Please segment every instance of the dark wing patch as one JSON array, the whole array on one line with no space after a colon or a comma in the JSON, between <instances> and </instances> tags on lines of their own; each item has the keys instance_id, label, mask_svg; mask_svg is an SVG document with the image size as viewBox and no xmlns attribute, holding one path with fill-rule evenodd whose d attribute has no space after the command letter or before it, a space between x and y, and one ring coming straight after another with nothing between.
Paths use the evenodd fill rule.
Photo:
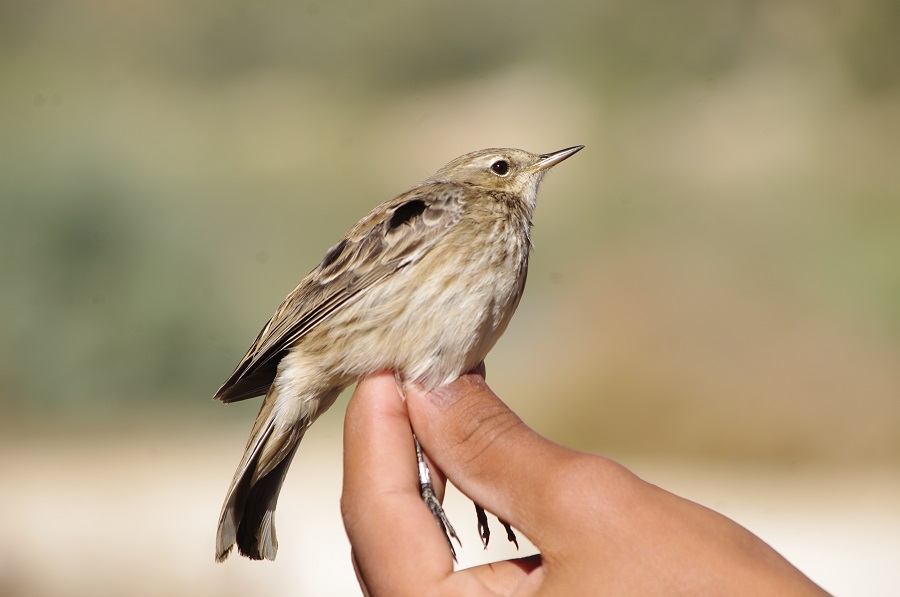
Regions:
<instances>
[{"instance_id":1,"label":"dark wing patch","mask_svg":"<svg viewBox=\"0 0 900 597\"><path fill-rule=\"evenodd\" d=\"M463 215L469 190L465 186L442 182L431 182L417 187L377 207L353 227L342 240L328 251L323 260L288 296L262 330L233 373L213 397L227 403L266 393L277 374L277 364L287 351L306 334L333 313L361 295L374 285L404 267L421 259Z\"/></svg>"},{"instance_id":2,"label":"dark wing patch","mask_svg":"<svg viewBox=\"0 0 900 597\"><path fill-rule=\"evenodd\" d=\"M404 224L408 223L414 218L420 215L426 210L427 206L426 202L421 199L413 199L402 204L395 208L388 222L388 227L391 231Z\"/></svg>"}]
</instances>

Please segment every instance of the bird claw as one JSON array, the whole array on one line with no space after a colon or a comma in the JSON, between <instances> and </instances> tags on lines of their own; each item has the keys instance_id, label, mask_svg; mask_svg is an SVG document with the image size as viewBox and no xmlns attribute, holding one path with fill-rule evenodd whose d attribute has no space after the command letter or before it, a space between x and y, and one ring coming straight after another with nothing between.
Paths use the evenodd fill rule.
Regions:
<instances>
[{"instance_id":1,"label":"bird claw","mask_svg":"<svg viewBox=\"0 0 900 597\"><path fill-rule=\"evenodd\" d=\"M475 505L479 535L482 541L484 549L487 549L490 537L490 531L486 514L484 509L476 503Z\"/></svg>"},{"instance_id":2,"label":"bird claw","mask_svg":"<svg viewBox=\"0 0 900 597\"><path fill-rule=\"evenodd\" d=\"M505 521L500 519L501 524L503 525L507 533L507 540L515 544L517 550L519 549L519 545L517 539L517 537L510 524Z\"/></svg>"},{"instance_id":3,"label":"bird claw","mask_svg":"<svg viewBox=\"0 0 900 597\"><path fill-rule=\"evenodd\" d=\"M489 541L491 535L485 510L480 506L475 504L476 513L478 524L478 531L485 550L487 548ZM507 540L512 543L519 549L517 537L510 524L502 519L498 519L505 529L507 534Z\"/></svg>"}]
</instances>

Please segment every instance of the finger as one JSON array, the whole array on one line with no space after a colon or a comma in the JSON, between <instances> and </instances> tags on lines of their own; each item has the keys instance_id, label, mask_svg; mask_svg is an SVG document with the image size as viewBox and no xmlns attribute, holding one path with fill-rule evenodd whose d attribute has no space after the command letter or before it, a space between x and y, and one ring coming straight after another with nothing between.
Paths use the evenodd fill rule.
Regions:
<instances>
[{"instance_id":1,"label":"finger","mask_svg":"<svg viewBox=\"0 0 900 597\"><path fill-rule=\"evenodd\" d=\"M571 460L576 453L559 446L533 432L488 388L482 376L474 372L462 376L459 380L426 393L418 386L407 387L407 405L410 419L425 450L461 491L490 511L517 527L535 542L540 536L540 522L548 515L553 515L553 480L561 464Z\"/></svg>"},{"instance_id":2,"label":"finger","mask_svg":"<svg viewBox=\"0 0 900 597\"><path fill-rule=\"evenodd\" d=\"M398 393L391 374L374 375L360 382L348 406L344 431L344 485L341 506L345 527L355 555L360 575L373 595L404 593L403 587L428 586L452 573L452 562L445 539L419 494L414 444L405 406Z\"/></svg>"}]
</instances>

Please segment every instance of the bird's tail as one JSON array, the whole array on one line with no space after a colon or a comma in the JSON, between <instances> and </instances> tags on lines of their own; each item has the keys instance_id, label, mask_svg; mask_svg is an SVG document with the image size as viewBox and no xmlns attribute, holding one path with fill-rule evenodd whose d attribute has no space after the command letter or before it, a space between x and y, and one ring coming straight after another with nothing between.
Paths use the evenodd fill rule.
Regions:
<instances>
[{"instance_id":1,"label":"bird's tail","mask_svg":"<svg viewBox=\"0 0 900 597\"><path fill-rule=\"evenodd\" d=\"M216 541L216 561L223 562L236 542L240 553L248 558L274 560L277 550L277 541L274 523L274 513L282 484L293 457L306 430L315 418L315 409L288 413L277 408L277 387L273 384L259 412L243 456L228 490L219 520Z\"/></svg>"}]
</instances>

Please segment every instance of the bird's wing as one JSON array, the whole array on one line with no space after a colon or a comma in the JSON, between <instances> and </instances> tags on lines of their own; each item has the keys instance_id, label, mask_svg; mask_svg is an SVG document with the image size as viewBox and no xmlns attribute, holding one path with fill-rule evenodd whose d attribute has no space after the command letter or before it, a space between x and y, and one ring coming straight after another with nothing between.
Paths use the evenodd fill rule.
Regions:
<instances>
[{"instance_id":1,"label":"bird's wing","mask_svg":"<svg viewBox=\"0 0 900 597\"><path fill-rule=\"evenodd\" d=\"M233 373L213 397L227 403L266 393L277 372L277 365L284 353L310 331L336 311L400 269L416 262L436 244L462 217L470 190L465 186L444 182L428 182L378 206L351 229L346 236L326 253L322 261L287 297L261 331Z\"/></svg>"}]
</instances>

